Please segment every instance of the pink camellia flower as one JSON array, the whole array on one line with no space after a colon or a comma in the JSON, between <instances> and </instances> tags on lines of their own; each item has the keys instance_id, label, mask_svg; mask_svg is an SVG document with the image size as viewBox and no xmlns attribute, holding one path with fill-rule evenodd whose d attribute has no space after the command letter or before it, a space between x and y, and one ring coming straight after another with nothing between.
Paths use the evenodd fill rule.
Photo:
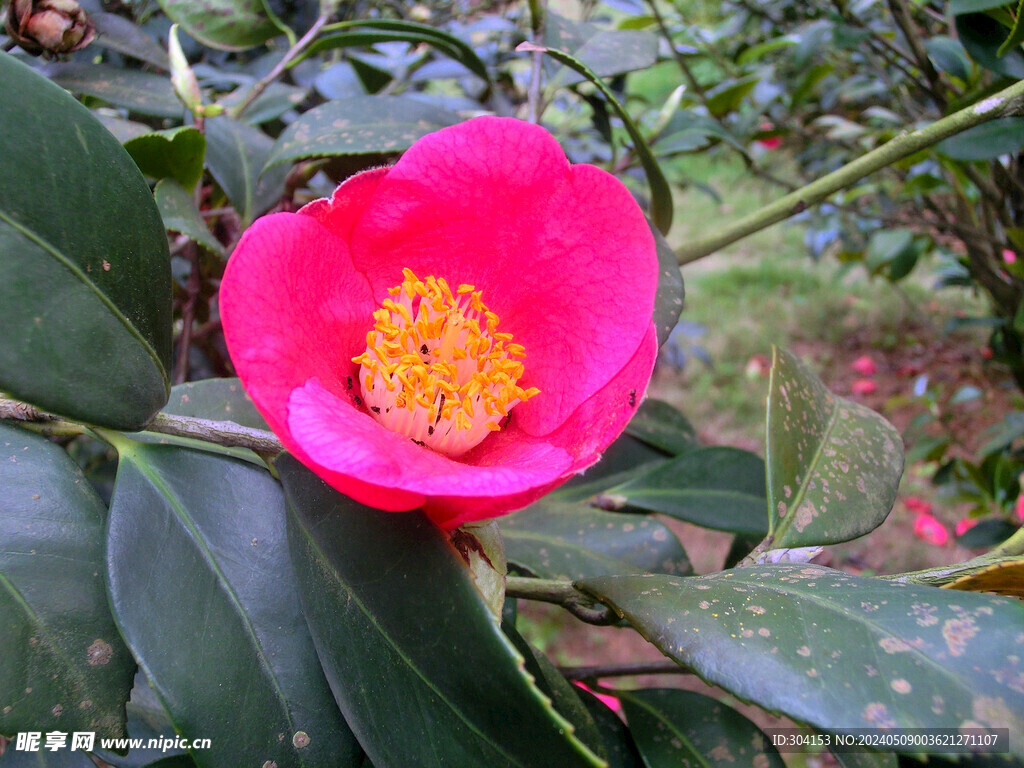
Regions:
<instances>
[{"instance_id":1,"label":"pink camellia flower","mask_svg":"<svg viewBox=\"0 0 1024 768\"><path fill-rule=\"evenodd\" d=\"M329 199L314 201L298 212L266 215L248 230L233 253L222 282L220 304L226 340L237 372L260 412L288 450L332 486L361 503L391 512L423 508L435 523L447 529L521 508L597 461L601 452L624 428L646 390L658 348L652 315L659 270L654 240L645 217L627 189L611 175L590 165L570 165L557 142L542 128L511 119L481 117L419 139L393 167L364 172L344 182Z\"/></svg>"},{"instance_id":2,"label":"pink camellia flower","mask_svg":"<svg viewBox=\"0 0 1024 768\"><path fill-rule=\"evenodd\" d=\"M591 694L617 714L622 716L623 712L622 706L620 700L614 696L597 692L581 681L573 681L573 684L581 689L586 691Z\"/></svg>"},{"instance_id":3,"label":"pink camellia flower","mask_svg":"<svg viewBox=\"0 0 1024 768\"><path fill-rule=\"evenodd\" d=\"M958 538L963 536L968 531L977 525L979 521L977 518L963 517L956 524L954 531L956 537Z\"/></svg>"},{"instance_id":4,"label":"pink camellia flower","mask_svg":"<svg viewBox=\"0 0 1024 768\"><path fill-rule=\"evenodd\" d=\"M1017 498L1015 504L1015 513L1018 519L1022 523L1024 523L1024 493L1021 493ZM1021 482L1024 483L1024 476L1022 476Z\"/></svg>"},{"instance_id":5,"label":"pink camellia flower","mask_svg":"<svg viewBox=\"0 0 1024 768\"><path fill-rule=\"evenodd\" d=\"M905 506L910 510L916 512L930 514L933 508L931 503L917 496L907 496L904 501Z\"/></svg>"},{"instance_id":6,"label":"pink camellia flower","mask_svg":"<svg viewBox=\"0 0 1024 768\"><path fill-rule=\"evenodd\" d=\"M949 540L949 533L945 526L937 519L932 515L925 512L917 514L914 523L914 535L933 546L943 546L947 544Z\"/></svg>"},{"instance_id":7,"label":"pink camellia flower","mask_svg":"<svg viewBox=\"0 0 1024 768\"><path fill-rule=\"evenodd\" d=\"M851 385L851 390L852 394L860 396L871 394L877 390L877 383L871 379L863 378L854 381Z\"/></svg>"},{"instance_id":8,"label":"pink camellia flower","mask_svg":"<svg viewBox=\"0 0 1024 768\"><path fill-rule=\"evenodd\" d=\"M877 371L877 365L871 356L867 355L862 355L853 361L850 365L852 370L861 376L866 377L873 376Z\"/></svg>"}]
</instances>

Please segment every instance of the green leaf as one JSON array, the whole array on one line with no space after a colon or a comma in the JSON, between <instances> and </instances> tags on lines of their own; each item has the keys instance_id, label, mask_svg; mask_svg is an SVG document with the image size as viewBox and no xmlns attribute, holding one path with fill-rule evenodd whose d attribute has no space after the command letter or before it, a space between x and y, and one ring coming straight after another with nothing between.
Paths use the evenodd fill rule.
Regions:
<instances>
[{"instance_id":1,"label":"green leaf","mask_svg":"<svg viewBox=\"0 0 1024 768\"><path fill-rule=\"evenodd\" d=\"M604 742L590 711L581 701L578 688L567 681L545 654L533 647L511 626L506 624L501 628L525 660L525 671L532 676L538 687L551 701L556 710L572 724L576 736L582 741L597 755L606 760Z\"/></svg>"},{"instance_id":2,"label":"green leaf","mask_svg":"<svg viewBox=\"0 0 1024 768\"><path fill-rule=\"evenodd\" d=\"M564 578L572 580L600 575L654 572L682 575L692 571L685 552L675 535L664 525L652 517L608 512L583 505L552 501L541 501L517 513L501 518L499 524L509 563L541 578Z\"/></svg>"},{"instance_id":3,"label":"green leaf","mask_svg":"<svg viewBox=\"0 0 1024 768\"><path fill-rule=\"evenodd\" d=\"M360 506L324 484L287 454L277 461L289 505L289 538L307 618L335 697L371 761L378 766L571 766L603 764L572 734L572 726L558 714L523 671L523 659L500 630L472 582L467 568L446 537L421 514L383 512Z\"/></svg>"},{"instance_id":4,"label":"green leaf","mask_svg":"<svg viewBox=\"0 0 1024 768\"><path fill-rule=\"evenodd\" d=\"M947 36L934 36L924 41L925 48L928 55L937 68L966 82L970 79L971 62L963 46L959 41Z\"/></svg>"},{"instance_id":5,"label":"green leaf","mask_svg":"<svg viewBox=\"0 0 1024 768\"><path fill-rule=\"evenodd\" d=\"M206 120L207 163L211 173L241 217L243 226L248 226L257 217L277 202L283 194L285 177L288 171L287 167L274 168L262 173L274 143L272 139L257 128L225 116L220 116Z\"/></svg>"},{"instance_id":6,"label":"green leaf","mask_svg":"<svg viewBox=\"0 0 1024 768\"><path fill-rule=\"evenodd\" d=\"M333 702L301 613L297 587L285 540L283 495L268 473L242 462L169 446L143 445L118 437L119 467L110 510L107 557L111 603L123 634L179 732L190 739L212 737L212 748L191 750L197 766L260 765L272 760L278 766L356 766L360 751Z\"/></svg>"},{"instance_id":7,"label":"green leaf","mask_svg":"<svg viewBox=\"0 0 1024 768\"><path fill-rule=\"evenodd\" d=\"M949 0L948 7L948 13L953 16L979 12L1001 7L1007 4L1008 0Z\"/></svg>"},{"instance_id":8,"label":"green leaf","mask_svg":"<svg viewBox=\"0 0 1024 768\"><path fill-rule=\"evenodd\" d=\"M642 768L641 760L629 730L620 718L611 709L588 690L580 689L577 694L590 713L598 728L605 746L609 768Z\"/></svg>"},{"instance_id":9,"label":"green leaf","mask_svg":"<svg viewBox=\"0 0 1024 768\"><path fill-rule=\"evenodd\" d=\"M973 127L940 142L935 147L936 151L956 160L967 161L988 160L1004 155L1016 154L1024 145L1024 118L1014 117L1004 117L994 119Z\"/></svg>"},{"instance_id":10,"label":"green leaf","mask_svg":"<svg viewBox=\"0 0 1024 768\"><path fill-rule=\"evenodd\" d=\"M166 229L183 234L217 255L224 257L225 253L223 247L210 231L195 204L192 195L173 178L166 178L158 182L154 190L154 198Z\"/></svg>"},{"instance_id":11,"label":"green leaf","mask_svg":"<svg viewBox=\"0 0 1024 768\"><path fill-rule=\"evenodd\" d=\"M124 735L125 709L136 664L119 636L108 606L103 577L105 507L76 465L59 446L39 436L0 422L0 586L0 733L10 736L21 731L94 731L101 737L117 738Z\"/></svg>"},{"instance_id":12,"label":"green leaf","mask_svg":"<svg viewBox=\"0 0 1024 768\"><path fill-rule=\"evenodd\" d=\"M755 454L732 447L695 448L605 491L606 497L626 507L661 513L705 527L748 535L763 535L768 529L766 517L765 470L763 460Z\"/></svg>"},{"instance_id":13,"label":"green leaf","mask_svg":"<svg viewBox=\"0 0 1024 768\"><path fill-rule=\"evenodd\" d=\"M92 44L119 52L166 70L170 69L167 50L126 17L103 11L99 0L79 3L87 13L94 26L96 35Z\"/></svg>"},{"instance_id":14,"label":"green leaf","mask_svg":"<svg viewBox=\"0 0 1024 768\"><path fill-rule=\"evenodd\" d=\"M685 291L682 277L675 252L658 230L648 222L655 240L659 266L659 277L653 319L657 331L659 347L664 345L678 322L683 307Z\"/></svg>"},{"instance_id":15,"label":"green leaf","mask_svg":"<svg viewBox=\"0 0 1024 768\"><path fill-rule=\"evenodd\" d=\"M1006 29L997 21L982 12L955 16L955 25L958 38L971 58L980 65L991 71L1015 79L1024 78L1024 51L1018 48L1009 51L1000 56L998 52L1001 45L1006 36Z\"/></svg>"},{"instance_id":16,"label":"green leaf","mask_svg":"<svg viewBox=\"0 0 1024 768\"><path fill-rule=\"evenodd\" d=\"M600 29L572 52L573 57L599 77L606 78L645 69L655 64L658 59L658 36L649 32L636 30L614 30ZM589 78L581 72L571 68L561 70L552 76L551 84L564 87L583 82ZM556 43L552 43L553 47L564 48Z\"/></svg>"},{"instance_id":17,"label":"green leaf","mask_svg":"<svg viewBox=\"0 0 1024 768\"><path fill-rule=\"evenodd\" d=\"M667 655L740 698L826 731L886 727L957 727L968 724L1009 729L1012 754L1024 755L1024 691L1019 684L1024 667L1024 605L1015 599L900 584L854 576L818 566L777 565L733 570L696 578L656 576L603 577L579 582L578 586L612 607Z\"/></svg>"},{"instance_id":18,"label":"green leaf","mask_svg":"<svg viewBox=\"0 0 1024 768\"><path fill-rule=\"evenodd\" d=\"M160 748L147 746L150 739L166 739L162 743L168 745L175 740L176 735L169 716L150 685L144 673L140 672L136 674L130 700L127 705L127 720L128 738L142 740L143 747L128 749L125 755L119 755L96 744L95 754L115 768L144 768L163 758L176 755L185 755L190 766L194 764L183 749L170 746Z\"/></svg>"},{"instance_id":19,"label":"green leaf","mask_svg":"<svg viewBox=\"0 0 1024 768\"><path fill-rule=\"evenodd\" d=\"M238 378L220 378L195 381L175 386L171 391L170 398L163 411L171 414L218 421L231 421L241 426L254 429L269 430L268 426L243 388Z\"/></svg>"},{"instance_id":20,"label":"green leaf","mask_svg":"<svg viewBox=\"0 0 1024 768\"><path fill-rule=\"evenodd\" d=\"M673 206L671 189L659 165L646 141L640 133L629 114L601 78L579 60L563 51L523 42L516 48L517 52L542 52L584 76L595 85L621 120L633 143L634 150L644 168L651 194L651 218L658 229L665 235L671 227L673 214Z\"/></svg>"},{"instance_id":21,"label":"green leaf","mask_svg":"<svg viewBox=\"0 0 1024 768\"><path fill-rule=\"evenodd\" d=\"M865 407L831 394L816 376L806 369L791 352L775 349L767 411L767 467L770 528L775 548L814 546L849 540L871 531L884 521L894 502L903 468L902 440L896 429L878 414Z\"/></svg>"},{"instance_id":22,"label":"green leaf","mask_svg":"<svg viewBox=\"0 0 1024 768\"><path fill-rule=\"evenodd\" d=\"M169 78L136 70L127 69L104 64L93 64L80 61L47 64L41 69L42 73L59 86L74 93L88 95L142 115L161 118L181 119L184 113L184 107L175 95Z\"/></svg>"},{"instance_id":23,"label":"green leaf","mask_svg":"<svg viewBox=\"0 0 1024 768\"><path fill-rule=\"evenodd\" d=\"M0 134L5 137L5 164L0 183L0 305L3 309L4 331L0 338L0 390L56 413L95 424L124 429L140 428L166 402L171 353L171 283L166 235L147 185L129 156L107 130L67 93L7 54L0 54Z\"/></svg>"},{"instance_id":24,"label":"green leaf","mask_svg":"<svg viewBox=\"0 0 1024 768\"><path fill-rule=\"evenodd\" d=\"M873 233L868 243L865 255L866 266L872 274L877 274L886 268L895 269L906 259L907 255L916 253L914 243L914 232L908 229L900 228L893 229L880 229Z\"/></svg>"},{"instance_id":25,"label":"green leaf","mask_svg":"<svg viewBox=\"0 0 1024 768\"><path fill-rule=\"evenodd\" d=\"M435 130L458 123L461 119L455 114L431 104L401 96L357 96L333 100L305 113L285 129L273 146L267 161L267 169L279 164L314 157L395 152L407 149L419 138Z\"/></svg>"},{"instance_id":26,"label":"green leaf","mask_svg":"<svg viewBox=\"0 0 1024 768\"><path fill-rule=\"evenodd\" d=\"M759 76L748 76L714 89L707 94L707 107L711 114L717 117L721 117L728 113L739 109L743 102L750 94L761 80Z\"/></svg>"},{"instance_id":27,"label":"green leaf","mask_svg":"<svg viewBox=\"0 0 1024 768\"><path fill-rule=\"evenodd\" d=\"M281 30L265 15L263 3L259 0L159 0L160 7L172 21L177 23L194 38L204 44L221 50L238 51L257 46L281 34Z\"/></svg>"},{"instance_id":28,"label":"green leaf","mask_svg":"<svg viewBox=\"0 0 1024 768\"><path fill-rule=\"evenodd\" d=\"M173 129L156 132L130 139L123 144L143 173L155 179L173 178L188 190L192 190L201 178L203 170L206 142L202 133L192 127L183 126Z\"/></svg>"},{"instance_id":29,"label":"green leaf","mask_svg":"<svg viewBox=\"0 0 1024 768\"><path fill-rule=\"evenodd\" d=\"M621 702L635 742L648 768L673 768L684 765L695 765L718 768L755 764L763 768L785 768L785 764L764 733L750 720L735 710L706 695L680 689L642 689L616 693Z\"/></svg>"},{"instance_id":30,"label":"green leaf","mask_svg":"<svg viewBox=\"0 0 1024 768\"><path fill-rule=\"evenodd\" d=\"M687 418L678 410L666 402L649 397L641 404L636 413L627 425L625 433L670 455L679 455L692 449L697 446L696 432Z\"/></svg>"},{"instance_id":31,"label":"green leaf","mask_svg":"<svg viewBox=\"0 0 1024 768\"><path fill-rule=\"evenodd\" d=\"M409 21L380 19L364 19L354 21L340 22L325 26L317 40L293 65L307 57L323 51L341 47L368 46L383 42L399 41L428 44L440 52L460 63L474 74L490 83L490 79L485 66L471 47L457 37L430 26ZM348 31L354 28L377 30L371 33Z\"/></svg>"},{"instance_id":32,"label":"green leaf","mask_svg":"<svg viewBox=\"0 0 1024 768\"><path fill-rule=\"evenodd\" d=\"M308 89L276 82L270 84L242 113L240 117L248 124L259 125L279 118L290 110L295 109L308 97ZM248 94L252 84L246 84L217 100L217 104L229 110L239 104Z\"/></svg>"},{"instance_id":33,"label":"green leaf","mask_svg":"<svg viewBox=\"0 0 1024 768\"><path fill-rule=\"evenodd\" d=\"M1024 27L1021 16L1024 11L1024 0L1019 0L1016 11L1014 15L1014 22L1010 34L997 51L997 56L1002 57L1012 49L1019 47L1024 40Z\"/></svg>"}]
</instances>

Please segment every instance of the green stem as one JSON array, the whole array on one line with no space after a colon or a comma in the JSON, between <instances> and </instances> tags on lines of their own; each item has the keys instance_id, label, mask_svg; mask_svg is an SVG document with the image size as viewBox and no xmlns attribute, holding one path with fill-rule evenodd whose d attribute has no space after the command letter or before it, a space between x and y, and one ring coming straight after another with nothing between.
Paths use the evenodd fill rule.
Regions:
<instances>
[{"instance_id":1,"label":"green stem","mask_svg":"<svg viewBox=\"0 0 1024 768\"><path fill-rule=\"evenodd\" d=\"M578 618L587 623L598 625L615 624L618 620L617 615L608 607L576 589L572 581L508 576L506 583L506 597L522 598L560 605Z\"/></svg>"},{"instance_id":2,"label":"green stem","mask_svg":"<svg viewBox=\"0 0 1024 768\"><path fill-rule=\"evenodd\" d=\"M266 89L273 82L282 74L292 61L305 51L315 40L322 28L326 25L330 18L329 14L323 13L316 20L310 29L295 43L289 49L273 69L264 77L257 81L241 101L229 111L230 116L237 119Z\"/></svg>"},{"instance_id":3,"label":"green stem","mask_svg":"<svg viewBox=\"0 0 1024 768\"><path fill-rule=\"evenodd\" d=\"M803 211L870 174L965 130L995 118L1024 113L1024 79L990 97L941 119L923 128L903 134L829 174L789 194L734 222L716 234L685 244L675 251L680 265L695 261L733 243Z\"/></svg>"}]
</instances>

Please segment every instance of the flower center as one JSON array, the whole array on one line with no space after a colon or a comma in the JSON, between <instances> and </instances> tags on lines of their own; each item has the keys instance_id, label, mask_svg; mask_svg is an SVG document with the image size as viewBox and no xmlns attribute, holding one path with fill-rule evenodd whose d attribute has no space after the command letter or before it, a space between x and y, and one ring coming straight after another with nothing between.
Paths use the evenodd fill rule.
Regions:
<instances>
[{"instance_id":1,"label":"flower center","mask_svg":"<svg viewBox=\"0 0 1024 768\"><path fill-rule=\"evenodd\" d=\"M374 325L367 335L367 350L352 361L360 364L359 378L363 403L380 424L422 445L456 458L480 443L491 431L498 431L506 423L510 408L540 393L537 388L523 389L516 384L525 371L521 359L525 357L524 346L512 342L512 334L497 331L499 319L481 300L482 292L467 284L459 285L454 294L444 279L428 276L422 281L406 267L402 284L389 289L389 296L373 314Z\"/></svg>"}]
</instances>

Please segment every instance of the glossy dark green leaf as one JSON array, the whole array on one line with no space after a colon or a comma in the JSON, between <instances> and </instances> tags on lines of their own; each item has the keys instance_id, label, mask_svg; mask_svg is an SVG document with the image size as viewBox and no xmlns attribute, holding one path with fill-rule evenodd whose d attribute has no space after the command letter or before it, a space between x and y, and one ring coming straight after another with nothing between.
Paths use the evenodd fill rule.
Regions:
<instances>
[{"instance_id":1,"label":"glossy dark green leaf","mask_svg":"<svg viewBox=\"0 0 1024 768\"><path fill-rule=\"evenodd\" d=\"M876 272L900 258L902 254L911 249L914 241L914 232L905 228L878 229L870 238L865 255L866 265L872 272Z\"/></svg>"},{"instance_id":2,"label":"glossy dark green leaf","mask_svg":"<svg viewBox=\"0 0 1024 768\"><path fill-rule=\"evenodd\" d=\"M104 12L101 0L83 0L80 4L87 13L95 28L95 36L94 45L107 48L151 64L163 70L170 70L168 54L165 48L129 19L114 13Z\"/></svg>"},{"instance_id":3,"label":"glossy dark green leaf","mask_svg":"<svg viewBox=\"0 0 1024 768\"><path fill-rule=\"evenodd\" d=\"M603 740L609 768L641 768L642 762L629 730L621 719L609 707L588 690L582 688L577 694L590 713L596 724Z\"/></svg>"},{"instance_id":4,"label":"glossy dark green leaf","mask_svg":"<svg viewBox=\"0 0 1024 768\"><path fill-rule=\"evenodd\" d=\"M203 171L206 142L202 133L192 127L183 126L178 128L150 133L129 140L124 143L125 148L135 161L143 173L155 179L173 178L188 190L192 190L200 179Z\"/></svg>"},{"instance_id":5,"label":"glossy dark green leaf","mask_svg":"<svg viewBox=\"0 0 1024 768\"><path fill-rule=\"evenodd\" d=\"M325 27L321 35L304 55L314 55L320 51L342 47L369 46L382 42L401 41L415 43L425 43L465 66L469 71L489 82L489 76L485 66L471 47L457 37L431 26L403 20L377 19L363 19L332 24ZM353 28L374 30L374 32L354 32Z\"/></svg>"},{"instance_id":6,"label":"glossy dark green leaf","mask_svg":"<svg viewBox=\"0 0 1024 768\"><path fill-rule=\"evenodd\" d=\"M201 380L178 385L172 388L169 401L163 410L167 413L217 421L231 421L242 426L254 429L270 430L237 378L222 378Z\"/></svg>"},{"instance_id":7,"label":"glossy dark green leaf","mask_svg":"<svg viewBox=\"0 0 1024 768\"><path fill-rule=\"evenodd\" d=\"M966 161L987 160L1004 155L1016 154L1024 145L1024 118L1014 117L995 118L944 140L936 145L935 150L953 159Z\"/></svg>"},{"instance_id":8,"label":"glossy dark green leaf","mask_svg":"<svg viewBox=\"0 0 1024 768\"><path fill-rule=\"evenodd\" d=\"M678 410L666 402L648 397L640 406L626 428L625 433L671 455L679 455L697 446L696 432L687 418Z\"/></svg>"},{"instance_id":9,"label":"glossy dark green leaf","mask_svg":"<svg viewBox=\"0 0 1024 768\"><path fill-rule=\"evenodd\" d=\"M274 144L273 140L257 128L225 116L219 116L206 121L207 155L208 168L239 214L245 227L277 202L284 193L284 181L289 168L283 166L263 171Z\"/></svg>"},{"instance_id":10,"label":"glossy dark green leaf","mask_svg":"<svg viewBox=\"0 0 1024 768\"><path fill-rule=\"evenodd\" d=\"M604 744L601 734L589 710L580 699L578 688L567 681L546 655L532 646L511 625L503 625L502 629L525 660L525 671L532 676L540 690L550 699L555 709L572 724L575 736L585 743L594 754L606 759Z\"/></svg>"},{"instance_id":11,"label":"glossy dark green leaf","mask_svg":"<svg viewBox=\"0 0 1024 768\"><path fill-rule=\"evenodd\" d=\"M76 94L85 94L142 115L161 118L181 119L185 108L175 95L169 78L136 70L125 69L109 65L75 61L54 63L45 66L42 71L51 81Z\"/></svg>"},{"instance_id":12,"label":"glossy dark green leaf","mask_svg":"<svg viewBox=\"0 0 1024 768\"><path fill-rule=\"evenodd\" d=\"M126 754L117 754L97 744L94 753L115 768L145 768L164 758L183 754L189 765L195 765L184 750L171 745L176 737L172 722L149 683L144 673L140 671L136 676L127 707L127 724L128 738L141 740L141 746L120 750ZM166 745L161 747L148 747L150 738L156 740L155 744Z\"/></svg>"},{"instance_id":13,"label":"glossy dark green leaf","mask_svg":"<svg viewBox=\"0 0 1024 768\"><path fill-rule=\"evenodd\" d=\"M786 768L782 758L763 732L750 720L735 710L708 696L691 691L661 688L635 690L618 694L636 745L648 768L675 768L679 766L694 766L724 768L741 765L756 765L762 768Z\"/></svg>"},{"instance_id":14,"label":"glossy dark green leaf","mask_svg":"<svg viewBox=\"0 0 1024 768\"><path fill-rule=\"evenodd\" d=\"M516 50L520 52L542 51L555 60L579 73L595 85L621 120L633 143L633 149L643 167L651 193L651 218L656 227L665 235L671 227L673 214L673 205L671 189L659 165L646 141L637 128L629 114L603 80L579 60L563 51L523 42Z\"/></svg>"},{"instance_id":15,"label":"glossy dark green leaf","mask_svg":"<svg viewBox=\"0 0 1024 768\"><path fill-rule=\"evenodd\" d=\"M934 65L939 69L959 78L965 82L970 78L971 62L965 50L960 42L948 36L934 36L924 41L925 48Z\"/></svg>"},{"instance_id":16,"label":"glossy dark green leaf","mask_svg":"<svg viewBox=\"0 0 1024 768\"><path fill-rule=\"evenodd\" d=\"M336 700L374 765L465 768L481 766L577 766L602 764L572 733L572 726L552 709L550 703L523 672L523 659L500 630L472 582L460 556L438 529L417 512L393 513L364 508L331 489L288 455L277 461L289 505L289 538L307 618Z\"/></svg>"},{"instance_id":17,"label":"glossy dark green leaf","mask_svg":"<svg viewBox=\"0 0 1024 768\"><path fill-rule=\"evenodd\" d=\"M107 560L111 601L122 632L179 732L189 739L212 738L212 748L189 750L197 766L262 765L271 760L278 766L357 766L359 749L332 700L302 615L285 539L283 494L269 474L248 464L177 447L147 445L116 439L120 462L110 511Z\"/></svg>"},{"instance_id":18,"label":"glossy dark green leaf","mask_svg":"<svg viewBox=\"0 0 1024 768\"><path fill-rule=\"evenodd\" d=\"M984 13L971 13L955 16L955 25L958 38L972 59L983 67L999 74L1016 79L1024 78L1024 51L1018 48L1011 50L999 57L998 51L1002 43L1006 38L1009 31L997 21Z\"/></svg>"},{"instance_id":19,"label":"glossy dark green leaf","mask_svg":"<svg viewBox=\"0 0 1024 768\"><path fill-rule=\"evenodd\" d=\"M1024 691L1019 684L1024 668L1024 604L1015 599L903 584L853 576L816 565L776 565L732 570L702 577L680 579L666 576L603 577L579 582L578 586L614 608L667 655L740 698L826 731L871 727L957 727L971 723L984 727L1009 727L1012 753L1024 754Z\"/></svg>"},{"instance_id":20,"label":"glossy dark green leaf","mask_svg":"<svg viewBox=\"0 0 1024 768\"><path fill-rule=\"evenodd\" d=\"M771 534L775 548L815 546L849 540L869 532L884 521L894 502L903 468L903 447L900 435L893 426L873 410L834 395L790 353L777 349L774 356L768 401L767 434L768 497Z\"/></svg>"},{"instance_id":21,"label":"glossy dark green leaf","mask_svg":"<svg viewBox=\"0 0 1024 768\"><path fill-rule=\"evenodd\" d=\"M267 16L261 0L159 0L160 6L170 19L178 24L195 39L211 47L223 50L238 51L259 45L282 33Z\"/></svg>"},{"instance_id":22,"label":"glossy dark green leaf","mask_svg":"<svg viewBox=\"0 0 1024 768\"><path fill-rule=\"evenodd\" d=\"M142 426L166 402L171 352L171 283L166 236L149 189L131 159L106 128L68 94L9 55L0 53L0 135L4 136L4 172L0 178L0 305L3 309L4 332L0 336L0 389L50 411L98 425L128 429Z\"/></svg>"},{"instance_id":23,"label":"glossy dark green leaf","mask_svg":"<svg viewBox=\"0 0 1024 768\"><path fill-rule=\"evenodd\" d=\"M655 240L659 264L659 277L653 319L657 332L659 346L664 345L678 321L683 307L685 291L682 277L674 251L656 227L651 224L651 230Z\"/></svg>"},{"instance_id":24,"label":"glossy dark green leaf","mask_svg":"<svg viewBox=\"0 0 1024 768\"><path fill-rule=\"evenodd\" d=\"M608 512L581 504L542 500L524 510L502 518L499 523L509 563L538 577L576 579L599 575L653 572L683 575L691 571L690 565L682 546L671 530L652 517Z\"/></svg>"},{"instance_id":25,"label":"glossy dark green leaf","mask_svg":"<svg viewBox=\"0 0 1024 768\"><path fill-rule=\"evenodd\" d=\"M0 733L10 736L19 731L95 731L99 736L116 738L124 735L125 709L136 664L119 635L108 607L103 577L105 507L74 462L59 446L39 436L0 422L0 568Z\"/></svg>"},{"instance_id":26,"label":"glossy dark green leaf","mask_svg":"<svg viewBox=\"0 0 1024 768\"><path fill-rule=\"evenodd\" d=\"M166 229L183 234L217 255L224 256L224 248L210 231L195 204L193 197L179 182L172 178L166 178L158 182L154 190L154 198Z\"/></svg>"},{"instance_id":27,"label":"glossy dark green leaf","mask_svg":"<svg viewBox=\"0 0 1024 768\"><path fill-rule=\"evenodd\" d=\"M731 447L707 447L694 449L605 491L607 498L622 506L661 513L705 527L749 535L761 535L767 532L767 526L764 461L754 453Z\"/></svg>"},{"instance_id":28,"label":"glossy dark green leaf","mask_svg":"<svg viewBox=\"0 0 1024 768\"><path fill-rule=\"evenodd\" d=\"M434 105L410 98L397 96L358 96L333 100L305 113L286 128L274 145L267 162L267 168L307 158L328 156L396 152L409 148L417 139L440 128L458 123L460 119L457 115Z\"/></svg>"},{"instance_id":29,"label":"glossy dark green leaf","mask_svg":"<svg viewBox=\"0 0 1024 768\"><path fill-rule=\"evenodd\" d=\"M568 482L549 494L546 498L554 500L570 502L588 501L609 488L631 479L640 471L650 469L657 463L661 463L667 460L665 453L627 434L623 434L607 448L596 465L588 469L581 475L571 478Z\"/></svg>"}]
</instances>

